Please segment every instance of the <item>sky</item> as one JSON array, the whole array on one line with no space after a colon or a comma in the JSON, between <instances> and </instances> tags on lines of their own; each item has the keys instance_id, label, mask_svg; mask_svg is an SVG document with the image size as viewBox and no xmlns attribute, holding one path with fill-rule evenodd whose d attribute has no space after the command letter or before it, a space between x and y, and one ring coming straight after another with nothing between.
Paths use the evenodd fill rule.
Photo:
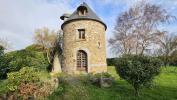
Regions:
<instances>
[{"instance_id":1,"label":"sky","mask_svg":"<svg viewBox=\"0 0 177 100\"><path fill-rule=\"evenodd\" d=\"M0 0L0 38L7 40L11 46L10 50L17 50L22 49L29 45L33 43L33 38L35 29L41 28L43 27L47 27L52 30L59 30L61 25L64 21L60 20L60 16L64 13L72 13L82 2L86 2L97 15L105 22L108 27L107 31L106 32L106 40L109 40L113 35L113 31L117 17L122 13L141 0ZM170 14L177 17L177 0L148 0L146 1L158 5L167 10L169 14ZM162 25L159 27L163 30L166 30L172 33L176 33L177 35L177 21L174 21L170 24L166 25ZM114 55L111 50L107 42L107 57L113 57Z\"/></svg>"}]
</instances>

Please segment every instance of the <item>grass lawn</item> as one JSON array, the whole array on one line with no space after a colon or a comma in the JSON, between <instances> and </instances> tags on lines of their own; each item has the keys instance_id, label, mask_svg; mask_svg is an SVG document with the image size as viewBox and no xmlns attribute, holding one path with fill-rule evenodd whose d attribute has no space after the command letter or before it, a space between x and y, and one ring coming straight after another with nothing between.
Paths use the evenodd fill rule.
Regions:
<instances>
[{"instance_id":1,"label":"grass lawn","mask_svg":"<svg viewBox=\"0 0 177 100\"><path fill-rule=\"evenodd\" d=\"M84 87L81 92L84 92L87 98L83 99L84 98L79 97L79 93L77 93L78 88L74 89L70 87L67 88L67 89L72 92L69 92L69 96L71 94L73 95L74 93L74 98L66 99L69 100L177 100L177 67L172 67L162 68L162 71L160 75L156 77L151 88L142 88L141 90L140 97L135 97L134 95L134 91L131 85L130 85L125 81L119 78L119 77L116 72L114 67L113 66L109 66L108 68L108 72L115 78L115 82L113 84L111 88L101 88L91 85L84 85ZM62 97L59 97L57 93L53 95L55 97L50 99L52 100L56 99L57 100ZM65 98L64 100L66 100Z\"/></svg>"},{"instance_id":2,"label":"grass lawn","mask_svg":"<svg viewBox=\"0 0 177 100\"><path fill-rule=\"evenodd\" d=\"M96 86L89 84L91 85L82 85L80 89L80 87L77 88L77 87L74 88L70 86L65 85L65 90L67 90L67 92L61 93L60 90L62 88L60 88L54 93L49 97L49 99L54 100L61 100L63 94L66 96L68 96L68 99L63 99L65 100L177 100L177 67L163 67L160 75L156 77L151 88L142 88L140 93L140 97L135 97L134 95L134 91L131 85L130 85L125 81L122 79L120 79L116 72L114 67L113 66L109 66L108 68L108 72L113 76L115 80L111 88L100 88ZM0 81L0 94L7 90L6 85L6 80L2 81ZM81 97L79 96L82 95L84 94L85 95ZM50 76L46 76L44 77L48 77ZM61 85L60 83L59 86ZM84 93L80 93L81 92L82 92Z\"/></svg>"},{"instance_id":3,"label":"grass lawn","mask_svg":"<svg viewBox=\"0 0 177 100\"><path fill-rule=\"evenodd\" d=\"M92 96L92 100L177 100L177 67L172 67L162 68L162 71L160 75L155 78L153 85L151 88L142 88L141 90L140 97L136 97L134 96L134 92L132 86L131 86L125 81L119 78L119 77L116 73L115 68L111 66L108 67L108 72L114 77L116 81L115 82L111 88L103 88L105 89L93 87L94 88L88 88L88 90L91 96Z\"/></svg>"}]
</instances>

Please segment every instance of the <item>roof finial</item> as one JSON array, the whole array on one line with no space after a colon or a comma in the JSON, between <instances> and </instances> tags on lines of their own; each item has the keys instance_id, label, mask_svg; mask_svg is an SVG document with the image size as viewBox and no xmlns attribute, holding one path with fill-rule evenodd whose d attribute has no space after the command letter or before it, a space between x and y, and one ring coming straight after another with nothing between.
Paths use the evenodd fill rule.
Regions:
<instances>
[{"instance_id":1,"label":"roof finial","mask_svg":"<svg viewBox=\"0 0 177 100\"><path fill-rule=\"evenodd\" d=\"M86 4L86 0L82 0L83 4Z\"/></svg>"}]
</instances>

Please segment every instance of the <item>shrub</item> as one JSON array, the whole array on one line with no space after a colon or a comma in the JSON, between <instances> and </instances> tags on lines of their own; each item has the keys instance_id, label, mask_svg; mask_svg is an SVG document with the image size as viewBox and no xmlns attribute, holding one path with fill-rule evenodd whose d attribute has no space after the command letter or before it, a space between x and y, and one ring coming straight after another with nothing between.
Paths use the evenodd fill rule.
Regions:
<instances>
[{"instance_id":1,"label":"shrub","mask_svg":"<svg viewBox=\"0 0 177 100\"><path fill-rule=\"evenodd\" d=\"M40 72L36 69L32 67L23 67L20 71L16 72L14 72L8 73L7 86L7 87L9 91L8 93L12 93L10 94L15 98L20 98L24 100L31 99L42 99L42 100L46 98L50 94L53 92L56 86L55 82L53 80L49 79L47 73L41 72ZM44 79L45 80L41 80L41 76L42 74L42 79ZM47 77L48 80L46 80ZM46 78L44 78L45 76Z\"/></svg>"},{"instance_id":2,"label":"shrub","mask_svg":"<svg viewBox=\"0 0 177 100\"><path fill-rule=\"evenodd\" d=\"M33 96L35 92L35 91L39 89L39 86L36 84L31 82L29 83L24 84L26 83L20 83L20 84L18 88L19 92L18 90L19 94L18 93L19 96L20 97L26 100L30 98L34 98L34 96Z\"/></svg>"},{"instance_id":3,"label":"shrub","mask_svg":"<svg viewBox=\"0 0 177 100\"><path fill-rule=\"evenodd\" d=\"M47 60L42 52L32 51L25 50L22 50L13 52L7 54L7 58L10 60L9 63L10 72L17 71L18 71L22 68L28 66L36 68L42 70L46 70L49 65L47 61Z\"/></svg>"},{"instance_id":4,"label":"shrub","mask_svg":"<svg viewBox=\"0 0 177 100\"><path fill-rule=\"evenodd\" d=\"M135 91L135 95L139 96L139 91L140 87L147 83L152 81L154 77L160 73L160 71L161 61L159 59L151 57L149 57L141 55L124 55L124 56L120 58L117 62L116 66L116 70L120 77L124 79L134 87Z\"/></svg>"},{"instance_id":5,"label":"shrub","mask_svg":"<svg viewBox=\"0 0 177 100\"><path fill-rule=\"evenodd\" d=\"M115 59L117 58L107 58L107 65L110 66L115 66Z\"/></svg>"},{"instance_id":6,"label":"shrub","mask_svg":"<svg viewBox=\"0 0 177 100\"><path fill-rule=\"evenodd\" d=\"M49 65L48 61L47 60L47 59L42 52L35 51L23 50L19 50L21 51L16 51L10 52L6 54L2 57L0 57L0 79L2 79L6 78L7 74L7 73L11 72L15 72L20 70L22 68L28 66L35 68L39 70L41 70L46 71Z\"/></svg>"},{"instance_id":7,"label":"shrub","mask_svg":"<svg viewBox=\"0 0 177 100\"><path fill-rule=\"evenodd\" d=\"M14 72L8 73L7 77L8 75L8 84L7 86L10 91L14 91L18 89L18 86L22 83L26 84L28 83L32 83L39 82L39 76L37 72L34 68L29 67L25 67L23 68L18 72Z\"/></svg>"}]
</instances>

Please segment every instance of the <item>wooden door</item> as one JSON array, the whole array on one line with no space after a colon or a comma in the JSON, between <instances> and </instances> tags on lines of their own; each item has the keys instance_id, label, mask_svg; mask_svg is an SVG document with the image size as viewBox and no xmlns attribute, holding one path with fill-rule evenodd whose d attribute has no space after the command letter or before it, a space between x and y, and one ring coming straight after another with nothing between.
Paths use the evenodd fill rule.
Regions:
<instances>
[{"instance_id":1,"label":"wooden door","mask_svg":"<svg viewBox=\"0 0 177 100\"><path fill-rule=\"evenodd\" d=\"M80 49L77 53L77 70L83 71L87 71L87 53L85 51L81 50Z\"/></svg>"}]
</instances>

